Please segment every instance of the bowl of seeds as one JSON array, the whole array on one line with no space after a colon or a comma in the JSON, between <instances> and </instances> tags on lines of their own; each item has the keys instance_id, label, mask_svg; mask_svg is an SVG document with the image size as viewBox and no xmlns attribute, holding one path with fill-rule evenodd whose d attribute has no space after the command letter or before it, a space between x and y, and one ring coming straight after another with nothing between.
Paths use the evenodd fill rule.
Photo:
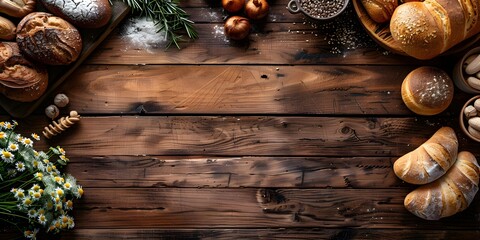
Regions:
<instances>
[{"instance_id":1,"label":"bowl of seeds","mask_svg":"<svg viewBox=\"0 0 480 240\"><path fill-rule=\"evenodd\" d=\"M317 20L329 20L337 16L343 12L346 8L350 0L290 0L287 6L288 11L293 14L300 13L300 12L312 19Z\"/></svg>"}]
</instances>

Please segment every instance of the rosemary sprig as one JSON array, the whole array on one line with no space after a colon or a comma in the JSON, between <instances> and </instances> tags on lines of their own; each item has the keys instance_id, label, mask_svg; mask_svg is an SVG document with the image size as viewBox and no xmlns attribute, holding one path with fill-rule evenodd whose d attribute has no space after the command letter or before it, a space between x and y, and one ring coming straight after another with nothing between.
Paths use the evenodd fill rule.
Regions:
<instances>
[{"instance_id":1,"label":"rosemary sprig","mask_svg":"<svg viewBox=\"0 0 480 240\"><path fill-rule=\"evenodd\" d=\"M166 48L168 48L173 44L180 50L179 41L183 40L183 33L186 33L190 39L195 39L199 37L193 25L193 21L189 20L189 16L178 4L180 0L121 0L131 7L132 13L141 16L145 16L154 21L155 25L158 26L158 32L165 31L165 36L169 43Z\"/></svg>"}]
</instances>

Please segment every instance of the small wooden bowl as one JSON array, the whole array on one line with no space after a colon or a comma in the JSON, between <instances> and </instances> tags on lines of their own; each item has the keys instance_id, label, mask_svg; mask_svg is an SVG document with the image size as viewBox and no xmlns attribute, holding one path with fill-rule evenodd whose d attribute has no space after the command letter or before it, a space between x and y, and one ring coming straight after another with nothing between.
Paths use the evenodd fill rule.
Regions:
<instances>
[{"instance_id":1,"label":"small wooden bowl","mask_svg":"<svg viewBox=\"0 0 480 240\"><path fill-rule=\"evenodd\" d=\"M480 47L477 47L473 48L463 55L463 56L456 64L453 70L452 78L456 86L461 90L467 93L474 94L480 94L480 90L476 89L472 87L468 84L466 75L464 69L464 61L470 56L474 54L479 54L480 52Z\"/></svg>"},{"instance_id":2,"label":"small wooden bowl","mask_svg":"<svg viewBox=\"0 0 480 240\"><path fill-rule=\"evenodd\" d=\"M340 0L343 2L343 6L334 14L328 17L317 17L312 15L302 7L300 3L301 3L302 0L290 0L287 5L287 8L289 12L293 14L302 13L306 16L313 20L322 21L328 21L336 17L342 13L343 12L344 12L350 0Z\"/></svg>"},{"instance_id":3,"label":"small wooden bowl","mask_svg":"<svg viewBox=\"0 0 480 240\"><path fill-rule=\"evenodd\" d=\"M473 104L475 100L480 98L480 95L477 95L468 100L462 108L460 114L459 120L462 131L471 139L475 141L480 142L480 139L473 136L468 132L468 122L464 114L464 112L465 108L469 105L473 105Z\"/></svg>"}]
</instances>

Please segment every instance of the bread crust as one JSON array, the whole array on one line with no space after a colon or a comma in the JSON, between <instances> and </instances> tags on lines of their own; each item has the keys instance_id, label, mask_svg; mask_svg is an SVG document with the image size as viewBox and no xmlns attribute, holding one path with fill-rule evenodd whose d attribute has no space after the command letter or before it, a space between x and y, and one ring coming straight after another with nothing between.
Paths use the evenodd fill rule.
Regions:
<instances>
[{"instance_id":1,"label":"bread crust","mask_svg":"<svg viewBox=\"0 0 480 240\"><path fill-rule=\"evenodd\" d=\"M47 10L55 15L60 17L66 20L76 26L80 28L99 28L106 25L111 18L112 14L112 10L110 4L108 0L85 0L81 1L67 0L40 0Z\"/></svg>"},{"instance_id":2,"label":"bread crust","mask_svg":"<svg viewBox=\"0 0 480 240\"><path fill-rule=\"evenodd\" d=\"M397 6L398 8L398 4L397 0L361 0L362 3L365 9L372 20L378 23L381 23L388 22L393 14L393 13Z\"/></svg>"},{"instance_id":3,"label":"bread crust","mask_svg":"<svg viewBox=\"0 0 480 240\"><path fill-rule=\"evenodd\" d=\"M42 96L46 89L48 84L48 73L45 67L40 64L31 62L22 55L17 44L13 42L0 42L0 92L6 96L6 97L16 101L25 102L30 102L35 100Z\"/></svg>"},{"instance_id":4,"label":"bread crust","mask_svg":"<svg viewBox=\"0 0 480 240\"><path fill-rule=\"evenodd\" d=\"M408 2L398 6L391 18L390 25L390 29L393 38L400 46L405 53L416 58L424 60L433 58L444 52L462 41L480 32L479 13L479 1L463 0L426 0L422 2Z\"/></svg>"},{"instance_id":5,"label":"bread crust","mask_svg":"<svg viewBox=\"0 0 480 240\"><path fill-rule=\"evenodd\" d=\"M453 100L454 90L454 86L453 82L446 72L439 68L424 66L425 67L420 67L410 72L405 78L401 87L401 91L402 99L407 107L414 112L420 115L434 115L442 112L447 109Z\"/></svg>"},{"instance_id":6,"label":"bread crust","mask_svg":"<svg viewBox=\"0 0 480 240\"><path fill-rule=\"evenodd\" d=\"M404 201L404 205L408 211L421 218L428 220L436 220L453 215L466 209L473 200L478 190L480 169L474 155L465 151L458 154L458 159L449 171L439 179L433 182L420 187L416 189L407 195Z\"/></svg>"},{"instance_id":7,"label":"bread crust","mask_svg":"<svg viewBox=\"0 0 480 240\"><path fill-rule=\"evenodd\" d=\"M458 140L453 129L449 127L442 127L429 139L414 150L402 156L394 162L394 173L401 179L406 182L413 184L425 184L435 181L448 171L455 161L457 157L458 147Z\"/></svg>"},{"instance_id":8,"label":"bread crust","mask_svg":"<svg viewBox=\"0 0 480 240\"><path fill-rule=\"evenodd\" d=\"M17 35L16 39L21 51L27 56L39 62L51 65L66 65L76 61L80 54L82 49L82 40L79 31L72 25L61 18L45 12L35 12L28 15L21 20L17 27Z\"/></svg>"},{"instance_id":9,"label":"bread crust","mask_svg":"<svg viewBox=\"0 0 480 240\"><path fill-rule=\"evenodd\" d=\"M10 16L19 18L25 16L30 13L34 11L36 6L36 0L15 0L17 1L11 0L0 0L0 12L4 13Z\"/></svg>"}]
</instances>

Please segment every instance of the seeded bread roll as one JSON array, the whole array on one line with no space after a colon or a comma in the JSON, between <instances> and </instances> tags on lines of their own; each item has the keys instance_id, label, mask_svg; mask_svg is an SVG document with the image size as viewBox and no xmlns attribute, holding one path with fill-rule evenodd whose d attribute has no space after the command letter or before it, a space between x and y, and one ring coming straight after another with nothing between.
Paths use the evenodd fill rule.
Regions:
<instances>
[{"instance_id":1,"label":"seeded bread roll","mask_svg":"<svg viewBox=\"0 0 480 240\"><path fill-rule=\"evenodd\" d=\"M441 69L434 67L420 67L414 70L407 75L402 84L401 93L402 98L407 107L412 111L420 115L434 115L444 111L449 106L453 99L454 87L453 82L446 72Z\"/></svg>"},{"instance_id":2,"label":"seeded bread roll","mask_svg":"<svg viewBox=\"0 0 480 240\"><path fill-rule=\"evenodd\" d=\"M396 0L361 0L362 3L365 9L372 20L378 23L382 23L387 22L390 20L392 15L394 11L398 5L398 1Z\"/></svg>"},{"instance_id":3,"label":"seeded bread roll","mask_svg":"<svg viewBox=\"0 0 480 240\"><path fill-rule=\"evenodd\" d=\"M17 43L11 42L2 42L0 45L0 92L6 96L6 97L16 101L25 102L30 102L35 100L42 96L46 89L48 84L48 74L46 68L40 64L31 62L22 55L18 47Z\"/></svg>"},{"instance_id":4,"label":"seeded bread roll","mask_svg":"<svg viewBox=\"0 0 480 240\"><path fill-rule=\"evenodd\" d=\"M82 47L82 40L79 31L72 25L66 21L49 13L41 12L35 12L28 15L21 20L17 27L17 37L16 39L21 51L27 56L39 62L51 65L66 65L75 61L81 53Z\"/></svg>"},{"instance_id":5,"label":"seeded bread roll","mask_svg":"<svg viewBox=\"0 0 480 240\"><path fill-rule=\"evenodd\" d=\"M34 11L36 4L36 0L0 0L0 12L4 13L10 16L19 18L25 16L30 13Z\"/></svg>"},{"instance_id":6,"label":"seeded bread roll","mask_svg":"<svg viewBox=\"0 0 480 240\"><path fill-rule=\"evenodd\" d=\"M110 4L108 0L85 0L81 1L75 0L40 0L45 7L45 8L55 15L60 17L66 20L72 24L80 28L98 28L106 25L109 21L112 15L112 10Z\"/></svg>"},{"instance_id":7,"label":"seeded bread roll","mask_svg":"<svg viewBox=\"0 0 480 240\"><path fill-rule=\"evenodd\" d=\"M479 17L480 1L462 0L426 0L422 2L408 2L398 6L393 15L390 22L390 30L393 38L405 53L418 59L426 60L435 57L464 40L480 32L480 21Z\"/></svg>"}]
</instances>

